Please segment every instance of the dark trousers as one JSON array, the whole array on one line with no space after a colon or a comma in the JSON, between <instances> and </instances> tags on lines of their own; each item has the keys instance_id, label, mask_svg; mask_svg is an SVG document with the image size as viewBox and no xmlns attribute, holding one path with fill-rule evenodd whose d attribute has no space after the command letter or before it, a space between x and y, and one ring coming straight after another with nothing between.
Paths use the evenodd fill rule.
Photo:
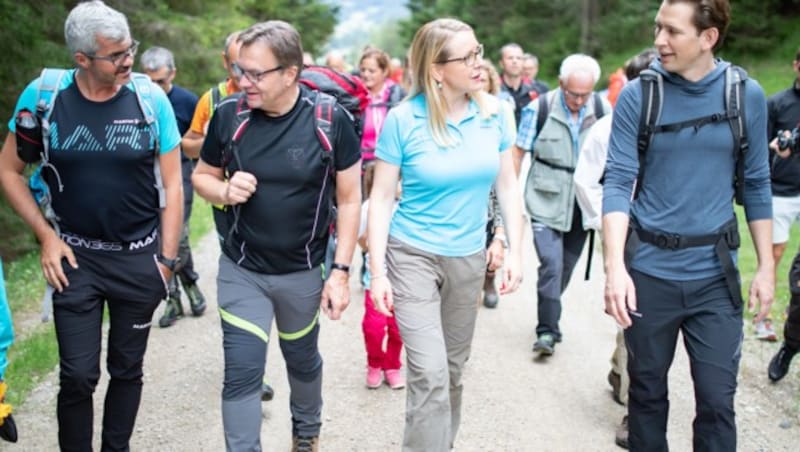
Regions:
<instances>
[{"instance_id":1,"label":"dark trousers","mask_svg":"<svg viewBox=\"0 0 800 452\"><path fill-rule=\"evenodd\" d=\"M633 271L631 275L636 288L638 316L632 315L633 325L624 331L628 351L628 370L630 378L629 401L629 445L631 451L667 451L666 429L669 408L667 377L674 355L678 333L682 333L689 358L696 399L696 412L693 424L693 450L698 451L736 451L736 434L734 403L742 340L742 307L735 307L723 276L690 281L678 281L664 280Z\"/></svg>"},{"instance_id":2,"label":"dark trousers","mask_svg":"<svg viewBox=\"0 0 800 452\"><path fill-rule=\"evenodd\" d=\"M168 284L169 292L169 296L173 298L180 298L180 286L178 283L178 278L185 289L186 288L196 283L199 276L194 269L190 243L189 238L189 223L184 223L178 250L178 256L180 259L180 263L176 271L170 279Z\"/></svg>"},{"instance_id":3,"label":"dark trousers","mask_svg":"<svg viewBox=\"0 0 800 452\"><path fill-rule=\"evenodd\" d=\"M97 251L74 247L79 269L74 269L63 263L70 285L62 292L53 295L54 316L60 361L60 388L57 400L58 435L61 451L92 451L93 409L92 397L100 375L100 360L104 304L108 305L110 326L108 336L107 364L110 380L105 399L103 418L102 451L127 451L140 401L142 384L142 366L153 313L159 302L166 294L166 284L158 268L156 258L158 244L154 243L135 251Z\"/></svg>"},{"instance_id":4,"label":"dark trousers","mask_svg":"<svg viewBox=\"0 0 800 452\"><path fill-rule=\"evenodd\" d=\"M787 346L794 350L800 350L800 251L794 258L789 275L789 287L791 294L790 303L788 307L788 314L784 329L784 339Z\"/></svg>"},{"instance_id":5,"label":"dark trousers","mask_svg":"<svg viewBox=\"0 0 800 452\"><path fill-rule=\"evenodd\" d=\"M534 244L540 263L538 270L537 292L538 304L538 323L536 329L537 336L547 333L555 335L556 340L561 341L561 332L558 326L562 310L561 303L561 296L566 288L583 248L587 235L587 231L583 230L580 209L575 205L574 210L573 221L570 231L566 232L557 231L534 221L532 224Z\"/></svg>"}]
</instances>

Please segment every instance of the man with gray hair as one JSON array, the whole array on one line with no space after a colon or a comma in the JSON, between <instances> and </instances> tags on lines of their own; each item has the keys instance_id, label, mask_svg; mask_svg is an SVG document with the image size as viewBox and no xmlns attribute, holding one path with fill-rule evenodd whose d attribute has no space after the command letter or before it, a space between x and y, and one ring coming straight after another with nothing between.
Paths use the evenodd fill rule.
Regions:
<instances>
[{"instance_id":1,"label":"man with gray hair","mask_svg":"<svg viewBox=\"0 0 800 452\"><path fill-rule=\"evenodd\" d=\"M180 264L168 284L168 298L163 314L159 321L159 326L163 328L173 325L183 314L178 278L183 286L189 300L191 311L194 316L201 316L206 308L205 298L197 285L198 275L194 270L192 255L189 240L189 220L191 213L193 198L193 188L191 184L191 175L195 162L182 152L181 157L184 196L183 217L183 228L179 245ZM145 73L164 90L173 108L181 137L188 130L198 99L196 95L188 90L173 83L176 73L173 53L164 47L151 47L141 55L141 65Z\"/></svg>"},{"instance_id":2,"label":"man with gray hair","mask_svg":"<svg viewBox=\"0 0 800 452\"><path fill-rule=\"evenodd\" d=\"M223 101L212 118L192 180L198 194L213 204L225 205L229 231L223 240L217 281L218 299L222 323L225 366L222 409L226 446L229 451L261 451L260 385L273 317L276 323L280 347L286 363L290 392L290 409L292 417L293 452L317 451L321 422L322 394L322 360L318 347L320 308L332 320L339 319L349 302L349 271L360 221L360 145L351 116L332 97L299 84L303 53L299 33L285 21L270 21L253 25L240 35L240 56L231 66L243 91ZM337 240L334 260L329 269L323 265L331 224L335 216ZM338 213L333 215L334 201Z\"/></svg>"},{"instance_id":3,"label":"man with gray hair","mask_svg":"<svg viewBox=\"0 0 800 452\"><path fill-rule=\"evenodd\" d=\"M575 265L582 251L587 234L583 228L581 211L577 204L573 175L579 151L590 127L601 117L611 111L611 105L592 90L600 76L600 67L594 58L581 54L572 54L562 62L559 75L559 87L536 99L523 110L514 151L515 166L518 175L524 152L532 152L531 165L524 193L526 207L532 222L534 245L540 262L537 285L538 323L536 330L537 338L532 350L544 356L553 355L556 342L561 342L562 334L558 325L561 314L561 296L566 288Z\"/></svg>"},{"instance_id":4,"label":"man with gray hair","mask_svg":"<svg viewBox=\"0 0 800 452\"><path fill-rule=\"evenodd\" d=\"M132 73L138 43L132 39L126 17L100 1L82 2L70 11L65 23L65 38L76 69L46 69L40 78L29 84L18 99L14 118L27 117L33 121L9 121L9 132L0 154L0 182L12 207L31 227L41 245L41 267L46 280L55 291L52 298L60 365L60 386L57 401L58 436L60 450L83 451L93 450L93 394L99 378L104 306L108 306L109 320L107 367L110 377L103 410L102 450L128 450L141 397L143 363L153 312L166 294L166 283L178 265L177 253L181 227L183 202L179 146L180 138L171 104L164 93L143 74ZM39 104L45 107L37 115L44 139L39 143L42 179L52 198L49 208L56 213L45 218L27 186L24 175L26 163L36 162L24 151L32 144L16 137L23 134L35 135L36 123L31 116Z\"/></svg>"}]
</instances>

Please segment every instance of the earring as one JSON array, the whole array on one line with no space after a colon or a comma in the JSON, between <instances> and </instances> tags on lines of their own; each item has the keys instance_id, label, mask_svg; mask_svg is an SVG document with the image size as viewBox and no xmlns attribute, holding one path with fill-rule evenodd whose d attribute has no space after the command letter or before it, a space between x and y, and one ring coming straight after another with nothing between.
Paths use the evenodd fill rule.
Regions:
<instances>
[{"instance_id":1,"label":"earring","mask_svg":"<svg viewBox=\"0 0 800 452\"><path fill-rule=\"evenodd\" d=\"M436 81L436 87L441 90L442 89L442 85L441 81Z\"/></svg>"}]
</instances>

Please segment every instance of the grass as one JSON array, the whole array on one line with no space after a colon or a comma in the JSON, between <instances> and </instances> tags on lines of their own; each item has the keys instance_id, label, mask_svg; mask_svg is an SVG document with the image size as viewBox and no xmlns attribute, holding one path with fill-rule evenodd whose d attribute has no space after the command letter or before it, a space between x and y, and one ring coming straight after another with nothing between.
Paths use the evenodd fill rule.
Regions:
<instances>
[{"instance_id":1,"label":"grass","mask_svg":"<svg viewBox=\"0 0 800 452\"><path fill-rule=\"evenodd\" d=\"M58 362L58 348L52 321L47 323L21 321L38 315L37 311L39 307L45 284L41 272L37 250L29 253L9 263L5 263L7 296L15 325L35 325L26 331L21 331L17 326L16 341L9 350L8 355L9 364L4 377L9 386L8 401L13 405L19 405L23 403L33 388L49 373L54 369ZM195 195L190 223L190 236L192 245L196 246L201 238L213 228L213 220L210 205L199 197Z\"/></svg>"},{"instance_id":2,"label":"grass","mask_svg":"<svg viewBox=\"0 0 800 452\"><path fill-rule=\"evenodd\" d=\"M782 338L783 325L786 318L786 309L790 300L788 277L789 269L795 255L800 249L800 230L795 223L790 232L790 239L787 245L786 250L777 268L776 275L774 302L771 309L771 316L778 336ZM737 206L737 215L742 242L738 255L738 265L742 280L742 287L745 301L754 274L757 267L757 261L752 242L742 208ZM752 314L746 313L746 318L752 318Z\"/></svg>"}]
</instances>

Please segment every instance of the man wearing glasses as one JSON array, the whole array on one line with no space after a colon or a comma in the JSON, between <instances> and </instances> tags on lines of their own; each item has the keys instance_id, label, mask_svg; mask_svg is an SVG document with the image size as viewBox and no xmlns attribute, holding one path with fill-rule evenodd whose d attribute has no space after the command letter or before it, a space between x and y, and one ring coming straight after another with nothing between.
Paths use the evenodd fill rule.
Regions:
<instances>
[{"instance_id":1,"label":"man wearing glasses","mask_svg":"<svg viewBox=\"0 0 800 452\"><path fill-rule=\"evenodd\" d=\"M594 58L582 54L568 56L561 64L558 88L534 100L523 110L517 140L514 147L515 169L519 173L524 152L532 152L531 166L524 193L527 211L531 218L535 248L540 262L537 285L538 323L536 330L537 338L532 349L542 357L554 354L555 344L563 339L559 324L561 313L561 296L566 288L575 265L582 251L586 236L582 223L581 211L577 204L573 176L579 150L591 126L602 116L611 111L610 103L594 94L593 88L600 76L600 67Z\"/></svg>"},{"instance_id":2,"label":"man wearing glasses","mask_svg":"<svg viewBox=\"0 0 800 452\"><path fill-rule=\"evenodd\" d=\"M191 311L194 316L201 316L206 308L205 299L197 284L199 276L194 270L193 262L189 240L189 220L191 213L193 198L193 189L191 183L191 175L195 162L182 152L181 159L184 198L183 213L183 227L179 247L180 265L168 284L169 292L163 315L159 320L159 326L163 328L171 326L183 315L178 277L189 299ZM141 65L145 73L164 90L174 110L179 132L183 136L188 129L198 100L197 96L188 90L173 83L176 73L174 57L171 51L162 47L151 47L141 55Z\"/></svg>"},{"instance_id":3,"label":"man wearing glasses","mask_svg":"<svg viewBox=\"0 0 800 452\"><path fill-rule=\"evenodd\" d=\"M13 119L9 124L10 131L0 154L0 182L11 205L33 230L41 246L41 266L47 282L54 288L53 306L60 361L60 388L57 400L58 436L61 450L92 450L93 393L100 374L100 358L104 304L108 305L109 319L107 366L110 379L104 403L102 450L128 450L142 391L142 365L153 313L166 294L166 282L175 271L182 220L182 190L179 147L180 139L173 111L165 94L140 74L131 74L138 43L132 40L126 17L97 0L78 4L69 14L65 23L65 38L77 69L62 72L61 83L51 89L55 98L49 117L49 157L42 172L52 196L52 207L58 217L52 226L42 215L24 180L25 163L18 154L17 137L21 131ZM29 84L18 99L15 115L35 111L41 87L38 79Z\"/></svg>"},{"instance_id":4,"label":"man wearing glasses","mask_svg":"<svg viewBox=\"0 0 800 452\"><path fill-rule=\"evenodd\" d=\"M316 451L321 424L322 390L322 361L318 348L320 310L336 321L349 303L348 274L360 221L360 144L350 116L339 104L320 102L321 94L298 84L304 58L299 33L285 21L257 23L241 33L239 58L230 67L243 91L222 101L212 118L192 180L198 194L213 204L225 204L229 231L223 242L217 282L219 308L222 321L225 370L221 405L227 450L261 450L261 425L260 390L272 321L276 321L280 346L287 365L294 442L292 451ZM337 244L333 265L327 271L322 266L330 229L334 196L338 212L336 216ZM317 132L316 107L330 112L331 150L326 151Z\"/></svg>"}]
</instances>

